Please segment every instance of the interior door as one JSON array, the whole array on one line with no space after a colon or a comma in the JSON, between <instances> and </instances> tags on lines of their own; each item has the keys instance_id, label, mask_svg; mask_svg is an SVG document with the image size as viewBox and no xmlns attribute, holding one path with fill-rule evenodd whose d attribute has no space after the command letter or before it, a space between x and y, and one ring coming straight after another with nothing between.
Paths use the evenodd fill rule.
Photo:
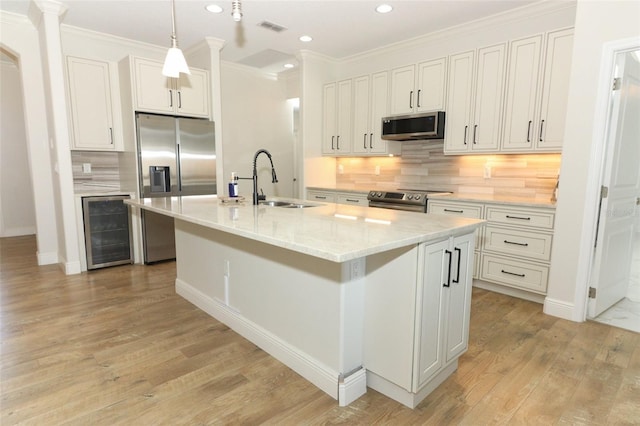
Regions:
<instances>
[{"instance_id":1,"label":"interior door","mask_svg":"<svg viewBox=\"0 0 640 426\"><path fill-rule=\"evenodd\" d=\"M595 317L626 296L630 278L634 236L635 207L640 190L640 119L640 50L630 52L621 52L616 55L615 81L611 99L603 185L604 190L601 198L599 220L592 275L590 286L595 289L595 296L589 299L589 317Z\"/></svg>"}]
</instances>

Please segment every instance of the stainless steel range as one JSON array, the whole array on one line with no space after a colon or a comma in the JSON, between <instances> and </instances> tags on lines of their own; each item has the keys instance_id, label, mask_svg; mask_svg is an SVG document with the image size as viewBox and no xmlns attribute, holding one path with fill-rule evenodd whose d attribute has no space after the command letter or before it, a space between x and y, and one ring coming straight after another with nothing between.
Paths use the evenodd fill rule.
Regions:
<instances>
[{"instance_id":1,"label":"stainless steel range","mask_svg":"<svg viewBox=\"0 0 640 426\"><path fill-rule=\"evenodd\" d=\"M378 191L374 190L370 191L367 197L369 201L369 207L373 207L400 210L426 213L428 196L433 195L440 195L449 194L452 192L444 191L416 190L410 190L400 189L396 191Z\"/></svg>"}]
</instances>

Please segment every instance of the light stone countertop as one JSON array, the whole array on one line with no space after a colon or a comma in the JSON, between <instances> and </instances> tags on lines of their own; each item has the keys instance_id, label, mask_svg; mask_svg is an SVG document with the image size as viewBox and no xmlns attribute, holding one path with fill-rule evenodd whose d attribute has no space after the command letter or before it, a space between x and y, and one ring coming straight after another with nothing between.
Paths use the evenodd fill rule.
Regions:
<instances>
[{"instance_id":1,"label":"light stone countertop","mask_svg":"<svg viewBox=\"0 0 640 426\"><path fill-rule=\"evenodd\" d=\"M189 196L185 197L147 198L138 200L125 200L126 204L163 214L192 223L335 262L343 262L382 252L423 242L440 240L452 235L462 235L473 231L485 221L481 220L434 214L416 214L412 212L296 200L301 203L315 205L308 208L289 208L265 206L253 206L250 199L240 203L224 203L216 196Z\"/></svg>"}]
</instances>

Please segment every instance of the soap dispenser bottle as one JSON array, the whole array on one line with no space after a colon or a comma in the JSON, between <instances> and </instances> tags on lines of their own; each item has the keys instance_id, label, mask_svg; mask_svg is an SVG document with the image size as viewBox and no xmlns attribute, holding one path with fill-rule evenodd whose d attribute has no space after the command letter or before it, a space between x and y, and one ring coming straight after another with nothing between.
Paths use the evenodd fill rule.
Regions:
<instances>
[{"instance_id":1,"label":"soap dispenser bottle","mask_svg":"<svg viewBox=\"0 0 640 426\"><path fill-rule=\"evenodd\" d=\"M236 173L232 171L231 175L231 179L228 185L229 195L231 197L238 197L238 177Z\"/></svg>"}]
</instances>

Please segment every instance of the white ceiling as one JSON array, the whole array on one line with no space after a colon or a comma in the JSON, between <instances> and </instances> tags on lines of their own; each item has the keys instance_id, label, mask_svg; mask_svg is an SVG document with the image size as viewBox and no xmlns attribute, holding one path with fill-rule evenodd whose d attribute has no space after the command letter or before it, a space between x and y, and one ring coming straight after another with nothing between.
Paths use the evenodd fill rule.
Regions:
<instances>
[{"instance_id":1,"label":"white ceiling","mask_svg":"<svg viewBox=\"0 0 640 426\"><path fill-rule=\"evenodd\" d=\"M231 0L176 0L176 23L179 46L184 50L209 36L227 41L220 55L224 61L243 63L272 72L280 71L285 62L293 61L296 51L306 49L338 59L499 13L533 3L539 0L375 0L297 0L281 1L259 0L242 0L243 20L237 24L231 19ZM69 25L163 46L169 46L171 29L171 0L62 0L68 8L62 22ZM31 0L0 0L0 9L26 15ZM261 28L258 24L265 20L288 29L279 33ZM375 7L384 2L393 6L394 10L384 16L375 12ZM205 10L205 6L213 2L225 9L222 14L213 14ZM313 36L313 42L303 43L297 39L304 34Z\"/></svg>"}]
</instances>

